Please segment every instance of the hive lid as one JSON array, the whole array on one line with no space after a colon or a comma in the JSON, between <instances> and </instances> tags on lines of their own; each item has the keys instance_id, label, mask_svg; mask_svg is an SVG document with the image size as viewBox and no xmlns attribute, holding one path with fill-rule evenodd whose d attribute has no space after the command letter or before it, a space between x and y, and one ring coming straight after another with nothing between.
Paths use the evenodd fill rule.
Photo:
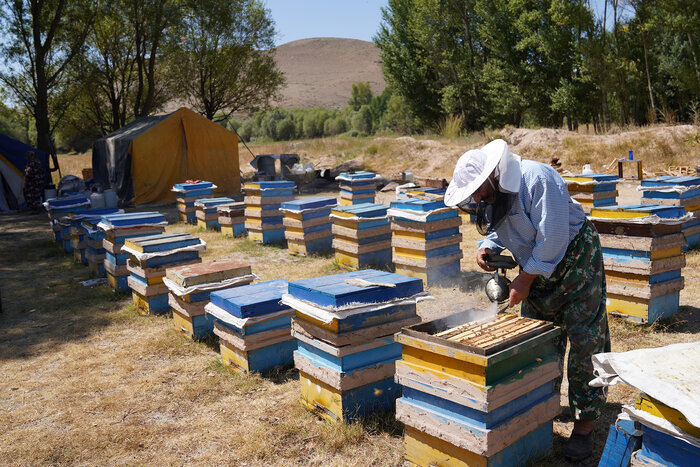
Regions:
<instances>
[{"instance_id":1,"label":"hive lid","mask_svg":"<svg viewBox=\"0 0 700 467\"><path fill-rule=\"evenodd\" d=\"M369 269L291 282L289 286L289 295L302 300L324 307L338 308L351 304L367 304L385 302L396 299L410 297L423 291L423 283L421 279L383 271ZM366 286L356 285L363 282L367 284ZM386 286L378 284L388 284Z\"/></svg>"},{"instance_id":2,"label":"hive lid","mask_svg":"<svg viewBox=\"0 0 700 467\"><path fill-rule=\"evenodd\" d=\"M182 287L190 287L196 285L223 281L229 279L251 274L251 266L227 259L223 259L176 267L167 269L166 277Z\"/></svg>"},{"instance_id":3,"label":"hive lid","mask_svg":"<svg viewBox=\"0 0 700 467\"><path fill-rule=\"evenodd\" d=\"M277 279L256 284L234 287L213 292L209 295L211 303L233 315L240 318L245 318L263 315L287 309L286 305L281 304L281 298L283 294L287 293L289 281L281 279Z\"/></svg>"},{"instance_id":4,"label":"hive lid","mask_svg":"<svg viewBox=\"0 0 700 467\"><path fill-rule=\"evenodd\" d=\"M201 244L202 240L187 233L165 233L155 235L145 236L127 239L125 242L125 246L139 252L145 253L149 253L168 250Z\"/></svg>"},{"instance_id":5,"label":"hive lid","mask_svg":"<svg viewBox=\"0 0 700 467\"><path fill-rule=\"evenodd\" d=\"M102 216L102 221L104 224L116 227L130 227L147 224L157 224L165 221L165 217L159 212L141 212L137 213L111 214Z\"/></svg>"},{"instance_id":6,"label":"hive lid","mask_svg":"<svg viewBox=\"0 0 700 467\"><path fill-rule=\"evenodd\" d=\"M361 204L352 205L335 207L332 212L337 215L344 217L355 217L366 218L386 216L388 207L382 204L376 204L365 203Z\"/></svg>"},{"instance_id":7,"label":"hive lid","mask_svg":"<svg viewBox=\"0 0 700 467\"><path fill-rule=\"evenodd\" d=\"M442 209L447 207L444 203L443 199L430 200L418 198L410 198L408 199L402 199L391 202L391 209L397 209L415 211L424 212Z\"/></svg>"},{"instance_id":8,"label":"hive lid","mask_svg":"<svg viewBox=\"0 0 700 467\"><path fill-rule=\"evenodd\" d=\"M255 182L249 182L245 183L244 188L249 189L263 189L286 188L294 188L296 184L292 181L259 181Z\"/></svg>"},{"instance_id":9,"label":"hive lid","mask_svg":"<svg viewBox=\"0 0 700 467\"><path fill-rule=\"evenodd\" d=\"M190 191L199 190L209 188L213 188L213 183L206 181L201 181L194 183L178 183L173 186L173 190L185 192Z\"/></svg>"},{"instance_id":10,"label":"hive lid","mask_svg":"<svg viewBox=\"0 0 700 467\"><path fill-rule=\"evenodd\" d=\"M641 181L641 185L650 187L657 186L661 187L674 186L693 186L700 185L700 177L696 176L659 176L661 177L656 177L644 179Z\"/></svg>"},{"instance_id":11,"label":"hive lid","mask_svg":"<svg viewBox=\"0 0 700 467\"><path fill-rule=\"evenodd\" d=\"M280 203L282 209L293 210L313 209L328 206L335 206L337 202L336 198L324 197L311 197L309 198L297 199Z\"/></svg>"}]
</instances>

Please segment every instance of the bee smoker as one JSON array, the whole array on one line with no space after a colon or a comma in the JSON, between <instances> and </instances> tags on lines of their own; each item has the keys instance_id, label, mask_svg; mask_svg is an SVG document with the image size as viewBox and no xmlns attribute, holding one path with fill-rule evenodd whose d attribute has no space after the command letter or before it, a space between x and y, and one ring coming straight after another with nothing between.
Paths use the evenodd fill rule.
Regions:
<instances>
[{"instance_id":1,"label":"bee smoker","mask_svg":"<svg viewBox=\"0 0 700 467\"><path fill-rule=\"evenodd\" d=\"M485 257L486 264L492 268L496 268L491 279L486 283L485 292L490 301L501 302L508 300L510 292L509 287L511 282L506 276L506 270L512 269L518 265L511 256L496 254L490 254Z\"/></svg>"}]
</instances>

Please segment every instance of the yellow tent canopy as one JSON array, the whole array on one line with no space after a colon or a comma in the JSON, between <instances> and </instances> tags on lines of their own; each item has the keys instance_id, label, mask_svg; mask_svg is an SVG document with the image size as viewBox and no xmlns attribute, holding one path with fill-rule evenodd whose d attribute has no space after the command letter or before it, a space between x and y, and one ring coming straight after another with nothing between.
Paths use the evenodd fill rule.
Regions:
<instances>
[{"instance_id":1,"label":"yellow tent canopy","mask_svg":"<svg viewBox=\"0 0 700 467\"><path fill-rule=\"evenodd\" d=\"M171 189L174 184L190 180L204 180L212 182L218 187L214 193L225 195L241 193L238 146L238 135L186 108L182 108L168 115L139 119L93 144L93 173L97 180L115 189L120 200L138 205L171 202L176 199Z\"/></svg>"}]
</instances>

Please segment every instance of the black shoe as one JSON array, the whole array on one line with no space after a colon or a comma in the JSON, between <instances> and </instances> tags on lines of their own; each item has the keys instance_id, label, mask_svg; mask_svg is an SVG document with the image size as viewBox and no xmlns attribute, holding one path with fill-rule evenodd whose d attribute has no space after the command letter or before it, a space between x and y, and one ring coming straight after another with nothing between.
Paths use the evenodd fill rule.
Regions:
<instances>
[{"instance_id":1,"label":"black shoe","mask_svg":"<svg viewBox=\"0 0 700 467\"><path fill-rule=\"evenodd\" d=\"M586 435L572 433L564 448L564 457L569 460L574 461L580 461L587 458L592 454L593 446L593 431Z\"/></svg>"}]
</instances>

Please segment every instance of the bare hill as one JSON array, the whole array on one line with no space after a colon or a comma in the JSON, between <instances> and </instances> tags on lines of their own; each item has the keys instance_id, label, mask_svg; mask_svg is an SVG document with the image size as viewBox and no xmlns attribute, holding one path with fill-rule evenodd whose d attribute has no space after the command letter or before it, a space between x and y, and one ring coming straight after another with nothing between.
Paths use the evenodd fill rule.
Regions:
<instances>
[{"instance_id":1,"label":"bare hill","mask_svg":"<svg viewBox=\"0 0 700 467\"><path fill-rule=\"evenodd\" d=\"M378 48L371 42L353 39L331 38L308 38L287 43L277 47L275 58L278 66L285 74L286 84L276 105L287 108L297 107L310 108L321 106L328 108L341 108L346 105L351 93L352 84L362 81L369 82L373 93L380 94L386 86L382 72Z\"/></svg>"}]
</instances>

